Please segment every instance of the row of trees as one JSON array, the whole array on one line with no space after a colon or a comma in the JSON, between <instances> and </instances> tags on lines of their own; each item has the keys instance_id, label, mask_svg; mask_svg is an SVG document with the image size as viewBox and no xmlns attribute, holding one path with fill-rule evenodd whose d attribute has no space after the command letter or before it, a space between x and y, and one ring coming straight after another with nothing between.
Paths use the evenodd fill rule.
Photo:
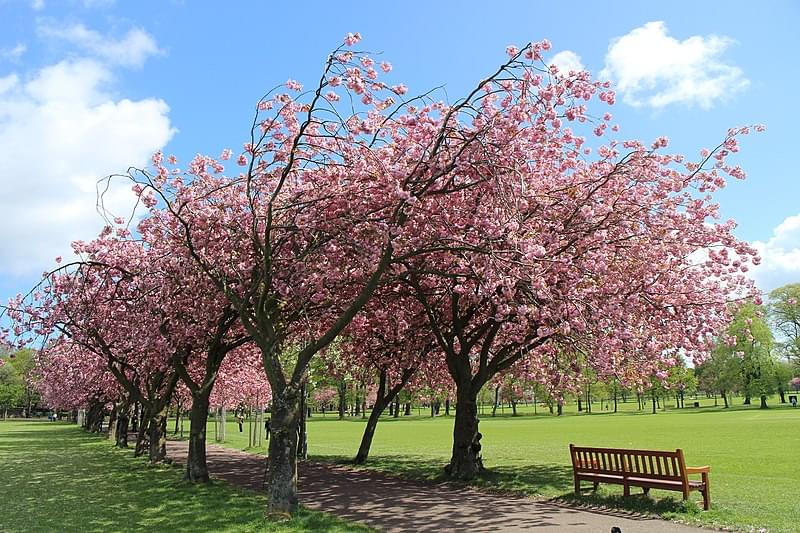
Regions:
<instances>
[{"instance_id":1,"label":"row of trees","mask_svg":"<svg viewBox=\"0 0 800 533\"><path fill-rule=\"evenodd\" d=\"M790 284L772 291L769 296L769 305L763 306L751 302L737 307L733 319L720 339L710 358L696 369L697 378L701 388L718 392L722 397L727 408L729 403L728 394L735 392L743 395L745 404L751 403L751 398L758 398L762 408L767 408L767 396L777 393L782 403L786 403L785 392L794 384L800 383L800 348L800 284Z\"/></svg>"},{"instance_id":2,"label":"row of trees","mask_svg":"<svg viewBox=\"0 0 800 533\"><path fill-rule=\"evenodd\" d=\"M3 418L7 418L8 410L12 408L22 409L23 416L31 416L34 408L39 407L39 395L35 386L35 363L33 351L27 350L19 350L11 353L0 344L0 408Z\"/></svg>"},{"instance_id":3,"label":"row of trees","mask_svg":"<svg viewBox=\"0 0 800 533\"><path fill-rule=\"evenodd\" d=\"M508 60L455 103L436 100L433 92L409 99L405 85L387 83L392 66L354 49L360 38L356 33L328 57L319 80L307 91L291 79L258 101L249 140L238 155L226 149L219 158L198 155L181 171L175 158L156 153L149 168L127 174L141 202L135 225L116 217L96 240L72 244L79 258L53 271L28 295L11 301L7 314L15 323L9 335L21 342L42 336L42 390L50 403L113 402L121 417L134 401L146 412L151 461L162 459L167 406L182 390L191 404L190 452L186 478L205 482L205 428L211 399L224 375L236 404L257 395L270 397L272 435L268 457L269 510L289 513L296 505L298 426L311 372L325 372L335 381L344 370L374 376L375 400L358 458L364 460L379 416L403 388L451 389L455 410L452 456L446 470L455 479L469 479L480 472L477 396L485 386L508 375L536 382L555 397L579 388L585 370L632 388L664 374L683 356L702 358L727 320L729 297L755 294L744 274L756 251L733 236L734 222L719 222L711 193L744 172L726 162L749 127L730 130L722 143L694 159L666 152L666 137L649 144L604 138L617 128L610 113L589 114L589 103L614 104L614 91L585 72L560 72L543 59L550 47L547 41L507 49ZM232 156L241 171L225 174L225 164Z\"/></svg>"}]
</instances>

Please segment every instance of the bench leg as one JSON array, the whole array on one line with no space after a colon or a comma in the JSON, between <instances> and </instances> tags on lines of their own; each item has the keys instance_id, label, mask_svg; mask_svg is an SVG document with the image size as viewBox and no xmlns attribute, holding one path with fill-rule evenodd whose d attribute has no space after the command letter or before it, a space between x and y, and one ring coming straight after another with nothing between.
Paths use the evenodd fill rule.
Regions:
<instances>
[{"instance_id":1,"label":"bench leg","mask_svg":"<svg viewBox=\"0 0 800 533\"><path fill-rule=\"evenodd\" d=\"M592 490L596 492L598 488L599 484L599 482L593 482L593 488Z\"/></svg>"},{"instance_id":2,"label":"bench leg","mask_svg":"<svg viewBox=\"0 0 800 533\"><path fill-rule=\"evenodd\" d=\"M702 473L702 479L704 487L701 493L703 497L703 507L706 511L710 510L711 499L710 496L710 486L709 475L706 473Z\"/></svg>"},{"instance_id":3,"label":"bench leg","mask_svg":"<svg viewBox=\"0 0 800 533\"><path fill-rule=\"evenodd\" d=\"M626 482L624 485L624 496L626 497L630 496L630 487Z\"/></svg>"},{"instance_id":4,"label":"bench leg","mask_svg":"<svg viewBox=\"0 0 800 533\"><path fill-rule=\"evenodd\" d=\"M650 488L648 487L643 487L643 493L644 495L648 495L650 491Z\"/></svg>"},{"instance_id":5,"label":"bench leg","mask_svg":"<svg viewBox=\"0 0 800 533\"><path fill-rule=\"evenodd\" d=\"M580 481L576 476L574 479L574 488L576 496L581 494L581 486Z\"/></svg>"}]
</instances>

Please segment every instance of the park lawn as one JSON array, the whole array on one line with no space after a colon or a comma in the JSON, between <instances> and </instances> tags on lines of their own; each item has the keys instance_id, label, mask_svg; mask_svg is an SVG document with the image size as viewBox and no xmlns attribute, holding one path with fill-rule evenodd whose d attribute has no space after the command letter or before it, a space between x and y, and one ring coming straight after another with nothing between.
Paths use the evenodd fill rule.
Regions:
<instances>
[{"instance_id":1,"label":"park lawn","mask_svg":"<svg viewBox=\"0 0 800 533\"><path fill-rule=\"evenodd\" d=\"M61 423L0 421L0 532L101 531L166 531L285 532L328 531L332 532L373 531L368 528L345 522L325 514L301 508L292 520L278 523L265 519L266 496L232 487L223 482L215 482L209 486L196 486L182 481L182 470L176 466L149 467L143 458L134 458L131 450L118 450L99 436L87 434L76 426Z\"/></svg>"},{"instance_id":2,"label":"park lawn","mask_svg":"<svg viewBox=\"0 0 800 533\"><path fill-rule=\"evenodd\" d=\"M739 406L728 409L708 408L660 411L655 415L626 408L618 414L595 411L591 416L570 414L560 417L541 415L511 417L508 408L505 416L491 417L488 412L481 417L482 455L490 474L476 481L477 485L577 503L597 504L659 514L665 517L698 524L731 526L743 529L766 527L770 531L796 531L800 518L800 505L797 498L797 483L800 478L800 463L797 459L800 425L800 410L774 403L770 410ZM651 498L640 496L622 499L622 486L604 485L596 495L572 496L572 478L568 443L593 446L665 449L683 448L689 466L711 465L712 511L702 512L696 502L701 498L698 492L692 493L690 505L683 504L677 492L651 490ZM378 427L367 467L417 478L439 479L450 454L453 417L414 416L395 419L384 417ZM349 417L340 422L335 416L320 417L316 415L309 419L309 452L312 459L342 462L355 455L364 425L364 420ZM226 446L247 450L248 426L240 434L234 422L227 425ZM249 451L264 453L264 448Z\"/></svg>"}]
</instances>

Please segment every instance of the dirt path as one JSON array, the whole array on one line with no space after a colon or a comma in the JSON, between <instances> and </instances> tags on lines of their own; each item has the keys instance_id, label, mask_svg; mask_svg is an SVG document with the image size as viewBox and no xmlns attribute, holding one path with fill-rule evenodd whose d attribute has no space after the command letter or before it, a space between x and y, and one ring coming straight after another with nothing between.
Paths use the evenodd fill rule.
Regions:
<instances>
[{"instance_id":1,"label":"dirt path","mask_svg":"<svg viewBox=\"0 0 800 533\"><path fill-rule=\"evenodd\" d=\"M537 501L521 496L494 495L467 488L413 481L379 473L314 462L304 462L299 465L299 495L301 503L308 508L319 510L387 532L515 532L524 531L547 532L581 532L608 533L614 525L624 533L697 533L704 530L670 522L616 512L593 512ZM249 489L260 491L264 475L265 459L260 456L208 445L208 464L212 476ZM184 441L169 441L168 455L180 463L185 462L188 444Z\"/></svg>"}]
</instances>

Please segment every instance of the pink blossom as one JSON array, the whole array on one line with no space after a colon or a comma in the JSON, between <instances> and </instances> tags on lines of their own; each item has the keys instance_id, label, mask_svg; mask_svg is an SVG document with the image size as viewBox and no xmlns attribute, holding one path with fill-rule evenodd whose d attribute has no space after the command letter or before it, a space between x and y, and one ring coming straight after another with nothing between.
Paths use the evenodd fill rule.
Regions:
<instances>
[{"instance_id":1,"label":"pink blossom","mask_svg":"<svg viewBox=\"0 0 800 533\"><path fill-rule=\"evenodd\" d=\"M357 33L348 33L345 38L343 43L347 46L352 46L359 42L361 40L361 36L360 33L356 32Z\"/></svg>"}]
</instances>

